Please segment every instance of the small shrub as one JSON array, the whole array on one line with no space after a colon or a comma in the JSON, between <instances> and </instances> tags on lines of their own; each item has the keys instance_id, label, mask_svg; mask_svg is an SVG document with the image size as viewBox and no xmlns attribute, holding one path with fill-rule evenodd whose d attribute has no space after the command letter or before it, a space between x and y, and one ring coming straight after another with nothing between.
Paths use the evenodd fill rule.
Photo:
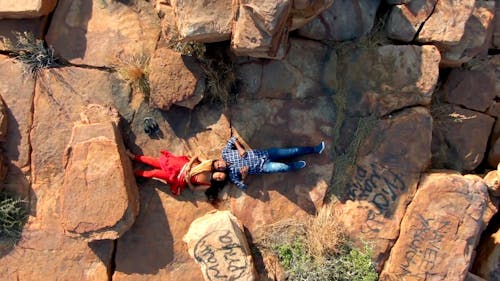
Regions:
<instances>
[{"instance_id":1,"label":"small shrub","mask_svg":"<svg viewBox=\"0 0 500 281\"><path fill-rule=\"evenodd\" d=\"M371 252L368 246L361 250L353 247L341 225L336 219L336 213L331 204L322 208L316 216L307 221L286 220L267 226L256 233L255 243L257 247L263 248L265 252L269 250L276 255L287 275L287 281L321 281L348 280L373 281L379 278L371 258Z\"/></svg>"},{"instance_id":2,"label":"small shrub","mask_svg":"<svg viewBox=\"0 0 500 281\"><path fill-rule=\"evenodd\" d=\"M53 67L58 65L58 61L54 54L53 48L47 46L43 40L35 38L34 34L27 32L20 33L15 31L16 40L13 42L9 39L2 37L3 44L4 44L12 56L13 56L18 60L24 63L25 67L25 72L32 75L36 75L41 69Z\"/></svg>"},{"instance_id":3,"label":"small shrub","mask_svg":"<svg viewBox=\"0 0 500 281\"><path fill-rule=\"evenodd\" d=\"M16 240L20 237L22 230L24 224L28 214L25 205L26 201L22 200L11 194L6 192L0 192L0 239Z\"/></svg>"},{"instance_id":4,"label":"small shrub","mask_svg":"<svg viewBox=\"0 0 500 281\"><path fill-rule=\"evenodd\" d=\"M149 58L143 55L133 56L125 58L118 58L112 63L114 68L118 74L120 78L128 82L134 89L138 89L147 96L149 95L150 91L148 76L148 70Z\"/></svg>"}]
</instances>

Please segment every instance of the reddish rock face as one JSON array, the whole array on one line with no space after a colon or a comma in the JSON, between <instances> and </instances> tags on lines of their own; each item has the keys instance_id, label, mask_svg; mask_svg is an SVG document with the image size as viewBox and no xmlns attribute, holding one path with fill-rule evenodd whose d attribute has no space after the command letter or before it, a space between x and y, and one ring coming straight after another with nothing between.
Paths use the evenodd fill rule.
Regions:
<instances>
[{"instance_id":1,"label":"reddish rock face","mask_svg":"<svg viewBox=\"0 0 500 281\"><path fill-rule=\"evenodd\" d=\"M35 19L28 19L18 20L6 19L0 20L0 50L4 50L9 49L4 44L2 38L8 39L13 43L15 43L17 39L15 33L17 32L21 33L28 32L32 34L37 38L43 38L43 32L46 27L47 21L47 17L40 17Z\"/></svg>"},{"instance_id":2,"label":"reddish rock face","mask_svg":"<svg viewBox=\"0 0 500 281\"><path fill-rule=\"evenodd\" d=\"M236 54L242 56L277 58L284 58L284 51L282 48L286 47L288 36L288 28L289 24L288 20L292 5L290 1L270 1L255 0L251 1L239 1L236 13L237 17L232 29L231 44L231 50ZM282 51L279 53L280 47Z\"/></svg>"},{"instance_id":3,"label":"reddish rock face","mask_svg":"<svg viewBox=\"0 0 500 281\"><path fill-rule=\"evenodd\" d=\"M374 24L375 15L381 0L350 0L348 1L333 1L332 5L303 27L299 29L299 34L305 37L317 40L325 40L340 41L357 39L367 34L372 28Z\"/></svg>"},{"instance_id":4,"label":"reddish rock face","mask_svg":"<svg viewBox=\"0 0 500 281\"><path fill-rule=\"evenodd\" d=\"M399 224L405 213L407 204L410 202L417 187L421 172L426 170L429 166L432 123L430 115L427 109L420 107L414 107L403 111L386 119L377 120L370 132L360 144L355 165L352 169L339 167L342 172L337 174L338 177L345 177L345 182L338 178L334 180L348 184L344 187L339 184L332 184L333 193L339 197L340 202L337 207L341 213L340 219L346 227L351 236L361 240L373 242L373 258L380 269L388 255L389 250L399 235ZM350 140L351 143L358 140Z\"/></svg>"},{"instance_id":5,"label":"reddish rock face","mask_svg":"<svg viewBox=\"0 0 500 281\"><path fill-rule=\"evenodd\" d=\"M224 41L230 38L233 11L232 0L217 1L213 0L204 1L186 0L171 1L174 12L177 26L180 37L185 41L212 42Z\"/></svg>"},{"instance_id":6,"label":"reddish rock face","mask_svg":"<svg viewBox=\"0 0 500 281\"><path fill-rule=\"evenodd\" d=\"M8 173L4 185L7 190L15 192L24 198L30 197L30 146L29 135L32 124L32 118L33 110L32 106L35 84L34 79L28 75L24 74L23 64L9 58L0 55L0 73L10 79L0 79L0 94L5 104L6 109L7 127L8 137L3 145L8 166Z\"/></svg>"},{"instance_id":7,"label":"reddish rock face","mask_svg":"<svg viewBox=\"0 0 500 281\"><path fill-rule=\"evenodd\" d=\"M166 48L161 48L156 50L150 64L150 71L149 80L151 92L150 97L150 105L155 108L168 110L172 104L180 105L192 109L198 104L204 96L205 88L205 75L198 62L192 56L185 56L170 49Z\"/></svg>"},{"instance_id":8,"label":"reddish rock face","mask_svg":"<svg viewBox=\"0 0 500 281\"><path fill-rule=\"evenodd\" d=\"M452 105L443 104L435 109L433 113L434 120L432 152L433 153L432 164L434 168L444 168L453 169L459 171L472 171L481 163L485 153L489 136L491 132L494 122L493 118L485 114L465 109Z\"/></svg>"},{"instance_id":9,"label":"reddish rock face","mask_svg":"<svg viewBox=\"0 0 500 281\"><path fill-rule=\"evenodd\" d=\"M109 121L90 124L78 124L73 127L71 139L67 149L64 178L61 197L61 221L67 235L75 237L81 237L88 241L110 239L116 239L129 229L134 222L139 210L138 192L131 164L125 153L125 148L120 134L113 121Z\"/></svg>"},{"instance_id":10,"label":"reddish rock face","mask_svg":"<svg viewBox=\"0 0 500 281\"><path fill-rule=\"evenodd\" d=\"M402 46L389 45L371 49L360 49L343 58L337 68L342 69L340 78L343 86L339 95L346 95L346 102L347 112L352 115L354 114L383 116L395 110L410 106L430 104L432 93L438 79L440 54L435 46Z\"/></svg>"},{"instance_id":11,"label":"reddish rock face","mask_svg":"<svg viewBox=\"0 0 500 281\"><path fill-rule=\"evenodd\" d=\"M394 5L391 10L387 24L387 28L388 37L394 39L406 42L412 42L420 28L432 13L437 2L437 0L412 0L403 5Z\"/></svg>"},{"instance_id":12,"label":"reddish rock face","mask_svg":"<svg viewBox=\"0 0 500 281\"><path fill-rule=\"evenodd\" d=\"M442 92L445 101L452 104L461 105L469 109L481 112L485 112L488 108L493 103L496 96L496 88L495 90L496 78L495 71L493 65L485 65L474 70L460 69L453 69L443 84Z\"/></svg>"},{"instance_id":13,"label":"reddish rock face","mask_svg":"<svg viewBox=\"0 0 500 281\"><path fill-rule=\"evenodd\" d=\"M57 0L39 0L25 1L7 0L3 0L0 4L0 19L5 18L33 18L42 16L47 15L52 12L55 7L57 3Z\"/></svg>"},{"instance_id":14,"label":"reddish rock face","mask_svg":"<svg viewBox=\"0 0 500 281\"><path fill-rule=\"evenodd\" d=\"M438 1L430 17L425 22L416 40L423 43L436 43L441 46L452 46L457 44L463 36L465 28L465 25L473 10L475 2L474 0L461 0L457 1Z\"/></svg>"},{"instance_id":15,"label":"reddish rock face","mask_svg":"<svg viewBox=\"0 0 500 281\"><path fill-rule=\"evenodd\" d=\"M155 48L160 30L160 22L151 5L147 3L143 6L137 7L137 12L132 6L128 6L118 1L82 0L60 0L57 9L54 14L46 39L48 43L54 47L57 55L72 63L96 66L119 66L125 62L134 58L150 57Z\"/></svg>"},{"instance_id":16,"label":"reddish rock face","mask_svg":"<svg viewBox=\"0 0 500 281\"><path fill-rule=\"evenodd\" d=\"M473 249L478 242L480 233L484 228L480 219L487 205L488 195L486 186L480 178L473 179L464 177L455 173L436 173L426 175L422 180L416 193L401 223L401 233L395 244L380 276L380 280L390 280L403 279L407 276L421 280L430 280L429 276L442 280L451 275L461 281L465 279L473 253Z\"/></svg>"}]
</instances>

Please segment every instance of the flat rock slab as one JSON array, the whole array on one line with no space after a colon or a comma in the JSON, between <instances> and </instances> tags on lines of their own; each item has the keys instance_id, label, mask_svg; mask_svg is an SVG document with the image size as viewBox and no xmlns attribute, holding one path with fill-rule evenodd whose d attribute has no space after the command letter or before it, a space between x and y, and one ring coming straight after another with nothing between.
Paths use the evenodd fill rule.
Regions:
<instances>
[{"instance_id":1,"label":"flat rock slab","mask_svg":"<svg viewBox=\"0 0 500 281\"><path fill-rule=\"evenodd\" d=\"M112 121L104 123L84 124L73 126L72 137L68 148L67 161L62 189L61 204L62 224L67 234L71 236L81 236L88 240L116 239L129 229L134 222L138 212L139 204L137 188L130 161L124 153L125 149L120 135Z\"/></svg>"},{"instance_id":2,"label":"flat rock slab","mask_svg":"<svg viewBox=\"0 0 500 281\"><path fill-rule=\"evenodd\" d=\"M189 230L183 239L188 245L189 254L193 257L200 266L206 281L217 280L235 280L250 281L257 280L253 262L249 247L244 233L243 226L229 211L213 211L193 221L190 226Z\"/></svg>"},{"instance_id":3,"label":"flat rock slab","mask_svg":"<svg viewBox=\"0 0 500 281\"><path fill-rule=\"evenodd\" d=\"M413 200L408 207L406 214L401 223L401 231L381 274L380 280L446 280L450 277L454 280L465 280L473 253L483 227L481 219L487 205L488 196L486 184L478 177L467 177L454 172L448 173L433 173L425 175Z\"/></svg>"}]
</instances>

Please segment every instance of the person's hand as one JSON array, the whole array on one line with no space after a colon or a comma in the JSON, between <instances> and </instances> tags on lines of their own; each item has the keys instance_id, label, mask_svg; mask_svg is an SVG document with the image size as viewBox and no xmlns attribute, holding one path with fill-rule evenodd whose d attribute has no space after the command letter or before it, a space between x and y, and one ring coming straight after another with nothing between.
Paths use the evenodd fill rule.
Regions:
<instances>
[{"instance_id":1,"label":"person's hand","mask_svg":"<svg viewBox=\"0 0 500 281\"><path fill-rule=\"evenodd\" d=\"M244 158L246 156L247 152L245 151L239 151L239 154L241 158Z\"/></svg>"},{"instance_id":2,"label":"person's hand","mask_svg":"<svg viewBox=\"0 0 500 281\"><path fill-rule=\"evenodd\" d=\"M249 169L249 167L247 166L243 167L242 166L239 170L243 181L246 177L247 177Z\"/></svg>"}]
</instances>

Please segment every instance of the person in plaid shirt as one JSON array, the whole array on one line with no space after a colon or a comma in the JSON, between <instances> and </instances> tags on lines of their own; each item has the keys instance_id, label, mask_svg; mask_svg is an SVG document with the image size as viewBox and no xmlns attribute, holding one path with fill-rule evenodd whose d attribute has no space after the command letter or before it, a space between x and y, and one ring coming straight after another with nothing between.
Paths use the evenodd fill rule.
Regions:
<instances>
[{"instance_id":1,"label":"person in plaid shirt","mask_svg":"<svg viewBox=\"0 0 500 281\"><path fill-rule=\"evenodd\" d=\"M326 146L323 140L318 146L302 147L278 148L272 148L263 150L251 149L246 151L236 137L231 137L222 152L222 159L215 160L213 165L216 170L221 171L227 170L230 181L234 183L239 188L244 190L248 188L244 181L248 174L254 174L285 172L301 169L306 166L306 161L299 161L287 163L283 162L277 162L283 159L315 153L321 154Z\"/></svg>"}]
</instances>

